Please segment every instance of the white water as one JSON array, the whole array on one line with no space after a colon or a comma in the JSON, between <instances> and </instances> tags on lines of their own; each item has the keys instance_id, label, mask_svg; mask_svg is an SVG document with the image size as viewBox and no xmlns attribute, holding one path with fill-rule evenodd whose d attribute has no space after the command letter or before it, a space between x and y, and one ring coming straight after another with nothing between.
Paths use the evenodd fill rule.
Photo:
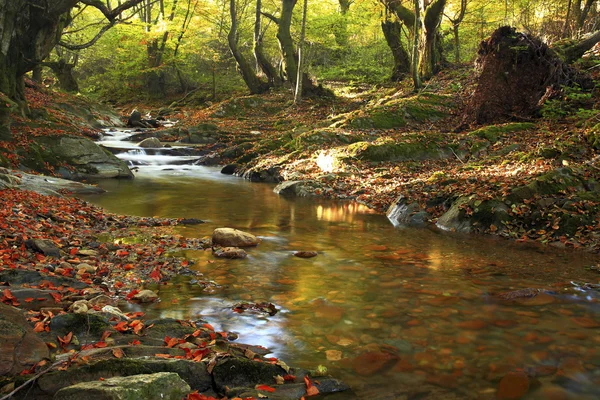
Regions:
<instances>
[{"instance_id":1,"label":"white water","mask_svg":"<svg viewBox=\"0 0 600 400\"><path fill-rule=\"evenodd\" d=\"M166 148L156 149L151 153L159 153L157 154L150 154L136 143L127 140L132 136L139 133L129 129L105 129L103 137L98 142L98 144L107 148L123 150L115 156L127 162L132 167L134 166L139 168L163 166L167 166L171 169L179 169L188 168L194 165L201 158L197 156L184 156L170 155L169 153L173 151L173 148Z\"/></svg>"}]
</instances>

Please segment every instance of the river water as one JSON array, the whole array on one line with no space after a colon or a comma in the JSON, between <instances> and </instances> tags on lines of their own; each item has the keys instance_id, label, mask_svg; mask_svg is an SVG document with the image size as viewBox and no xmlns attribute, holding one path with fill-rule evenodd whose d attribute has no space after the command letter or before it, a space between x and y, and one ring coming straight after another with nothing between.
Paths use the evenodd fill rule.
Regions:
<instances>
[{"instance_id":1,"label":"river water","mask_svg":"<svg viewBox=\"0 0 600 400\"><path fill-rule=\"evenodd\" d=\"M209 251L187 251L183 255L195 262L193 267L220 286L207 288L182 281L156 288L162 299L146 313L164 317L204 319L216 328L239 333L241 342L262 345L290 364L310 369L325 365L329 372L349 383L360 398L377 399L427 398L436 399L494 399L502 377L511 372L528 375L529 390L524 399L600 399L600 290L584 283L598 284L600 274L590 267L598 265L598 258L587 254L514 244L494 238L455 235L426 230L396 228L384 217L357 203L283 198L273 193L273 185L252 183L219 173L219 169L193 165L173 166L148 156L142 160L136 179L100 182L109 193L84 198L115 213L146 216L200 218L208 222L199 226L178 228L180 234L191 237L210 236L214 228L227 226L250 232L262 238L260 246L248 250L249 257L242 260L215 259ZM231 307L239 301L273 303L280 311L274 316L232 312ZM510 301L498 299L497 294L528 288L540 289L539 295ZM293 251L314 250L319 254L310 260L293 257Z\"/></svg>"}]
</instances>

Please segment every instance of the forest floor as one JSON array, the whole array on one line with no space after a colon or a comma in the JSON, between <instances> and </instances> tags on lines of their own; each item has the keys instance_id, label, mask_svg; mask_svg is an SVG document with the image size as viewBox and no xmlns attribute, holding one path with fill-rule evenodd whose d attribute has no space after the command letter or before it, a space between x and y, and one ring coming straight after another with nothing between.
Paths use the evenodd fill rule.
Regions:
<instances>
[{"instance_id":1,"label":"forest floor","mask_svg":"<svg viewBox=\"0 0 600 400\"><path fill-rule=\"evenodd\" d=\"M184 140L208 152L206 164L230 164L237 174L256 181L299 182L290 188L293 195L315 196L358 201L383 213L396 203L402 212L398 222L409 225L436 225L446 229L499 235L518 240L593 251L600 251L600 165L598 155L600 94L565 91L564 97L543 107L543 118L457 130L474 84L470 68L449 69L432 80L422 92L414 94L408 84L384 88L357 88L335 85L336 99L307 99L294 106L290 93L283 90L260 96L242 96L202 107L171 107L164 110L180 122L176 127L151 132L165 142ZM114 365L102 364L100 370L91 370L87 365L93 362L113 362L130 356L175 359L184 363L206 358L215 370L201 372L211 382L234 361L223 359L223 354L236 354L235 362L258 361L272 367L256 381L247 381L252 397L271 392L282 380L299 386L300 393L314 391L312 381L301 372L293 377L283 362L261 355L261 349L232 345L228 332L215 332L209 324L177 321L145 321L142 314L119 315L110 307L132 301L152 301L152 292L139 297L144 281L166 284L175 274L190 273L187 261L170 255L181 248L208 248L209 242L177 236L169 229L180 220L126 217L109 214L80 200L43 196L32 192L7 189L0 191L3 205L0 211L0 281L5 287L1 302L28 310L27 319L39 337L28 342L41 355L46 348L61 355L51 369L90 374L92 381L114 372ZM102 110L78 117L65 114L65 103L86 110L85 100L28 86L27 93L34 119L17 118L12 130L16 141L0 143L0 163L8 167L22 167L29 148L37 137L69 134L97 138L98 131L89 128L89 118L101 118ZM25 374L16 381L0 382L0 393L5 394L36 373L48 373L47 379L39 379L35 390L49 399L58 388L46 360L2 359L12 372ZM73 307L77 303L101 312L94 324L79 319ZM47 163L36 172L53 173L62 166ZM209 394L226 388L228 377L223 378L221 387L205 386ZM13 355L15 343L5 342L2 353ZM155 105L136 106L144 111L158 110L162 105ZM584 325L596 326L594 321L583 320ZM128 238L144 236L142 243ZM196 275L199 282L211 283ZM193 393L189 399L203 398Z\"/></svg>"},{"instance_id":2,"label":"forest floor","mask_svg":"<svg viewBox=\"0 0 600 400\"><path fill-rule=\"evenodd\" d=\"M542 109L542 117L486 126L474 126L458 131L475 84L471 67L462 67L444 71L429 82L423 91L415 94L407 81L396 87L380 88L348 87L338 84L332 86L338 96L334 99L307 99L295 106L288 91L277 91L266 95L239 97L199 109L181 108L175 116L181 120L182 127L165 131L160 140L175 140L183 137L214 153L207 163L230 164L237 174L256 181L300 181L291 191L295 195L324 197L359 201L382 213L395 204L408 209L397 222L408 225L436 224L443 229L499 235L521 241L539 242L556 246L600 250L600 184L599 139L600 131L599 92L586 93L567 89L562 98L550 101Z\"/></svg>"}]
</instances>

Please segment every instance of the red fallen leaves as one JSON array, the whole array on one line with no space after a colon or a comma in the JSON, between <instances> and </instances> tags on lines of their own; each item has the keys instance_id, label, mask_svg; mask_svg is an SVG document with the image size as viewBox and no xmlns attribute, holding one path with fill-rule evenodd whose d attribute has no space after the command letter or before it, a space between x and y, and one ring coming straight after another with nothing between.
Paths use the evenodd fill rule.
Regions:
<instances>
[{"instance_id":1,"label":"red fallen leaves","mask_svg":"<svg viewBox=\"0 0 600 400\"><path fill-rule=\"evenodd\" d=\"M66 350L66 348L70 343L72 339L74 333L70 332L68 334L61 338L59 335L57 338L61 347L62 348Z\"/></svg>"},{"instance_id":2,"label":"red fallen leaves","mask_svg":"<svg viewBox=\"0 0 600 400\"><path fill-rule=\"evenodd\" d=\"M307 397L314 396L318 394L319 392L318 388L315 386L313 384L308 376L305 376L304 379L306 386L307 393L306 394Z\"/></svg>"},{"instance_id":3,"label":"red fallen leaves","mask_svg":"<svg viewBox=\"0 0 600 400\"><path fill-rule=\"evenodd\" d=\"M54 292L50 292L50 294L53 298L55 302L56 303L60 303L62 299L62 295L59 293Z\"/></svg>"},{"instance_id":4,"label":"red fallen leaves","mask_svg":"<svg viewBox=\"0 0 600 400\"><path fill-rule=\"evenodd\" d=\"M7 288L8 289L4 289L3 294L2 300L1 301L6 304L10 304L16 307L20 304L10 290Z\"/></svg>"},{"instance_id":5,"label":"red fallen leaves","mask_svg":"<svg viewBox=\"0 0 600 400\"><path fill-rule=\"evenodd\" d=\"M276 389L264 384L260 385L256 385L255 388L257 390L269 392L275 392Z\"/></svg>"}]
</instances>

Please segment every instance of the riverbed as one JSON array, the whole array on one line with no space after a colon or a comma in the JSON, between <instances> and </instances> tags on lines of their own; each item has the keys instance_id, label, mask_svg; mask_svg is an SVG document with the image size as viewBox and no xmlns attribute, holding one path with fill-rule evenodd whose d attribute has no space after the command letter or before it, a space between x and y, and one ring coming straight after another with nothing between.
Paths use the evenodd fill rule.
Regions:
<instances>
[{"instance_id":1,"label":"riverbed","mask_svg":"<svg viewBox=\"0 0 600 400\"><path fill-rule=\"evenodd\" d=\"M227 226L250 232L262 238L260 246L248 250L249 257L240 261L216 259L210 251L187 251L182 255L194 262L193 267L215 283L207 287L182 279L167 285L149 287L158 291L161 301L146 311L149 316L202 319L221 330L237 332L241 342L263 345L287 363L310 369L325 366L331 374L346 381L361 398L378 399L420 398L494 398L502 378L511 373L526 374L529 387L528 399L544 399L552 392L576 399L600 398L600 302L598 257L584 253L518 244L497 238L457 235L426 229L395 228L386 218L358 203L281 197L273 193L273 185L250 183L239 178L220 174L220 169L195 165L176 166L150 162L139 165L135 180L101 181L106 194L84 197L111 212L130 215L204 219L206 224L180 228L178 233L190 237L210 236L214 228ZM233 312L232 305L241 302L272 302L280 312L273 316ZM318 251L317 257L305 259L292 256L294 251ZM514 296L505 293L530 288Z\"/></svg>"}]
</instances>

